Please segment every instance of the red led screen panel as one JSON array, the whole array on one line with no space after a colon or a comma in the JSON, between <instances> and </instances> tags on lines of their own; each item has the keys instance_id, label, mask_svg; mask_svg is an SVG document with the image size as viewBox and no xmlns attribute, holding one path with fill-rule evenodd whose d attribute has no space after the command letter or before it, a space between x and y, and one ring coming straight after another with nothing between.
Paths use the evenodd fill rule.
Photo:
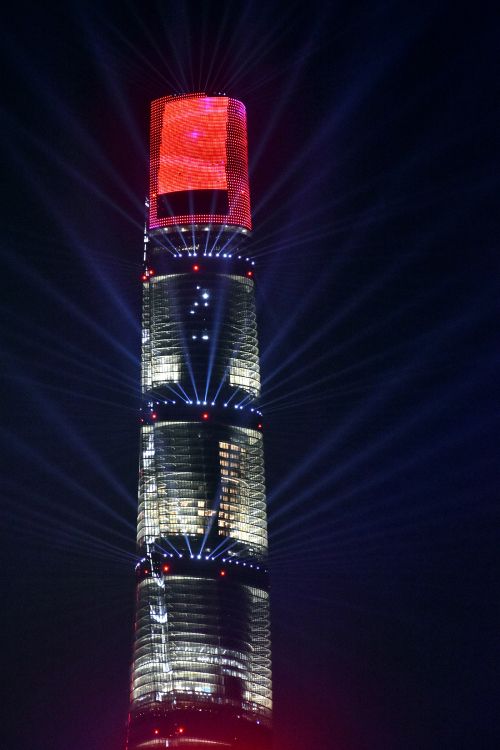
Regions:
<instances>
[{"instance_id":1,"label":"red led screen panel","mask_svg":"<svg viewBox=\"0 0 500 750\"><path fill-rule=\"evenodd\" d=\"M208 96L203 93L167 96L152 101L150 173L150 229L187 224L224 224L251 229L247 150L246 113L243 103L225 96Z\"/></svg>"}]
</instances>

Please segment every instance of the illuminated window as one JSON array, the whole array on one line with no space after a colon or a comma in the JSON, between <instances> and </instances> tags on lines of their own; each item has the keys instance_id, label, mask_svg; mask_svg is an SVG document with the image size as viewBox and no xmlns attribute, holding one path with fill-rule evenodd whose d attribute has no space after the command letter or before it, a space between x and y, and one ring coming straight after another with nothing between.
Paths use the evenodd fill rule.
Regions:
<instances>
[{"instance_id":1,"label":"illuminated window","mask_svg":"<svg viewBox=\"0 0 500 750\"><path fill-rule=\"evenodd\" d=\"M174 422L158 422L154 425L143 425L141 429L141 452L138 525L138 545L151 544L172 536L202 536L213 527L220 537L232 538L240 547L262 558L267 552L267 538L262 435L255 430L239 427L210 427L200 432L196 423Z\"/></svg>"},{"instance_id":2,"label":"illuminated window","mask_svg":"<svg viewBox=\"0 0 500 750\"><path fill-rule=\"evenodd\" d=\"M148 578L140 582L138 592L131 701L137 706L158 702L187 707L195 695L198 703L235 705L242 714L268 722L271 711L271 682L269 604L267 592L247 585L232 585L230 581L213 580L182 576L170 576L166 586L159 585L159 580ZM226 603L241 614L236 624L220 618L216 604L219 594L219 586L223 586ZM230 633L231 647L221 645Z\"/></svg>"},{"instance_id":3,"label":"illuminated window","mask_svg":"<svg viewBox=\"0 0 500 750\"><path fill-rule=\"evenodd\" d=\"M260 392L260 374L253 284L245 278L232 275L221 275L217 281L218 289L225 301L223 316L211 318L211 311L204 312L205 319L198 322L198 316L188 318L185 311L190 309L195 290L191 274L157 275L145 286L143 304L142 373L143 392L181 384L186 393L193 393L193 380L200 389L206 381L207 371L211 371L211 386L214 392L219 382L224 381L234 388L256 397Z\"/></svg>"},{"instance_id":4,"label":"illuminated window","mask_svg":"<svg viewBox=\"0 0 500 750\"><path fill-rule=\"evenodd\" d=\"M219 441L219 461L221 469L221 497L218 526L220 536L230 537L241 543L248 549L254 552L265 549L267 545L265 514L264 487L262 465L262 444L249 437L250 431L239 428L233 428L233 437L244 438L241 442L228 443L224 441Z\"/></svg>"}]
</instances>

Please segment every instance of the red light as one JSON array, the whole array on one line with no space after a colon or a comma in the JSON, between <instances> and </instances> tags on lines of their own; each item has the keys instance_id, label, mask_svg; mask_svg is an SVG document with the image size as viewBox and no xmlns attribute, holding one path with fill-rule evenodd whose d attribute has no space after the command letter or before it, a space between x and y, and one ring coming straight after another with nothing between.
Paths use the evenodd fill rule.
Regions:
<instances>
[{"instance_id":1,"label":"red light","mask_svg":"<svg viewBox=\"0 0 500 750\"><path fill-rule=\"evenodd\" d=\"M160 735L158 734L160 733L158 728L155 728L154 730L154 734L156 735Z\"/></svg>"},{"instance_id":2,"label":"red light","mask_svg":"<svg viewBox=\"0 0 500 750\"><path fill-rule=\"evenodd\" d=\"M205 412L205 413L202 414L202 419L206 421L207 420L209 419L209 414Z\"/></svg>"},{"instance_id":3,"label":"red light","mask_svg":"<svg viewBox=\"0 0 500 750\"><path fill-rule=\"evenodd\" d=\"M220 576L224 577L226 575L226 571L225 570L221 570L220 572Z\"/></svg>"},{"instance_id":4,"label":"red light","mask_svg":"<svg viewBox=\"0 0 500 750\"><path fill-rule=\"evenodd\" d=\"M228 123L228 97L184 98L177 97L173 100L164 102L160 152L161 158L158 170L158 194L165 194L189 190L228 190L226 142Z\"/></svg>"},{"instance_id":5,"label":"red light","mask_svg":"<svg viewBox=\"0 0 500 750\"><path fill-rule=\"evenodd\" d=\"M185 732L185 728L183 726L179 726L181 727L178 727L177 732L179 734L183 734Z\"/></svg>"},{"instance_id":6,"label":"red light","mask_svg":"<svg viewBox=\"0 0 500 750\"><path fill-rule=\"evenodd\" d=\"M248 179L247 134L245 107L240 101L224 96L207 96L204 92L177 96L166 96L153 101L151 107L150 178L150 228L197 223L206 224L229 224L251 229L250 205ZM205 191L213 191L225 195L227 203L211 209L202 202L196 210L197 195ZM164 198L175 197L177 201L190 193L194 198L193 209L188 202L172 203L172 210L165 211Z\"/></svg>"},{"instance_id":7,"label":"red light","mask_svg":"<svg viewBox=\"0 0 500 750\"><path fill-rule=\"evenodd\" d=\"M157 415L154 411L151 415L151 416L153 420L157 419Z\"/></svg>"},{"instance_id":8,"label":"red light","mask_svg":"<svg viewBox=\"0 0 500 750\"><path fill-rule=\"evenodd\" d=\"M155 272L154 269L149 269L149 275L152 276L156 273Z\"/></svg>"},{"instance_id":9,"label":"red light","mask_svg":"<svg viewBox=\"0 0 500 750\"><path fill-rule=\"evenodd\" d=\"M141 277L143 281L146 281L148 278L147 274L142 274L142 277Z\"/></svg>"},{"instance_id":10,"label":"red light","mask_svg":"<svg viewBox=\"0 0 500 750\"><path fill-rule=\"evenodd\" d=\"M257 429L262 429L263 426L262 423L258 423L257 427L259 428Z\"/></svg>"},{"instance_id":11,"label":"red light","mask_svg":"<svg viewBox=\"0 0 500 750\"><path fill-rule=\"evenodd\" d=\"M246 274L249 278L253 277L253 273L250 269Z\"/></svg>"},{"instance_id":12,"label":"red light","mask_svg":"<svg viewBox=\"0 0 500 750\"><path fill-rule=\"evenodd\" d=\"M170 569L170 566L168 564L164 564L162 567L162 569L164 573L168 573Z\"/></svg>"},{"instance_id":13,"label":"red light","mask_svg":"<svg viewBox=\"0 0 500 750\"><path fill-rule=\"evenodd\" d=\"M147 575L149 574L149 569L144 569L144 574Z\"/></svg>"},{"instance_id":14,"label":"red light","mask_svg":"<svg viewBox=\"0 0 500 750\"><path fill-rule=\"evenodd\" d=\"M193 271L197 272L198 270L199 272L199 267L198 265L194 265L193 267Z\"/></svg>"}]
</instances>

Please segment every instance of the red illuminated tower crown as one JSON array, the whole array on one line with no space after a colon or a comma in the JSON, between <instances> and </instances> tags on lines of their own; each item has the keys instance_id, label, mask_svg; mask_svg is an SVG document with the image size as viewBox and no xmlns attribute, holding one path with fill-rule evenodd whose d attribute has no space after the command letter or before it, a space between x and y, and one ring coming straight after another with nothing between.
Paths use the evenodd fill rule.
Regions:
<instances>
[{"instance_id":1,"label":"red illuminated tower crown","mask_svg":"<svg viewBox=\"0 0 500 750\"><path fill-rule=\"evenodd\" d=\"M153 101L151 107L150 201L149 229L190 225L213 225L250 230L251 226L245 106L239 101L223 95L214 96L203 93L164 96Z\"/></svg>"}]
</instances>

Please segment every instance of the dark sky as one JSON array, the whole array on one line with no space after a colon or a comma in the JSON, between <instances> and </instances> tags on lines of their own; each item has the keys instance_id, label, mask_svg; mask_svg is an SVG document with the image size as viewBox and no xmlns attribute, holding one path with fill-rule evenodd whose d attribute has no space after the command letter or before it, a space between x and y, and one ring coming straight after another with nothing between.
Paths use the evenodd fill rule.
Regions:
<instances>
[{"instance_id":1,"label":"dark sky","mask_svg":"<svg viewBox=\"0 0 500 750\"><path fill-rule=\"evenodd\" d=\"M3 551L2 666L3 697L0 747L10 750L123 750L127 709L134 598L134 535L138 446L140 273L150 99L175 91L222 90L244 101L248 115L260 335L266 421L266 464L270 509L276 750L420 750L499 747L498 694L498 401L494 397L498 374L498 233L498 53L499 23L485 4L373 2L244 3L124 2L12 3L1 19L2 84L2 266L3 417L1 422Z\"/></svg>"}]
</instances>

